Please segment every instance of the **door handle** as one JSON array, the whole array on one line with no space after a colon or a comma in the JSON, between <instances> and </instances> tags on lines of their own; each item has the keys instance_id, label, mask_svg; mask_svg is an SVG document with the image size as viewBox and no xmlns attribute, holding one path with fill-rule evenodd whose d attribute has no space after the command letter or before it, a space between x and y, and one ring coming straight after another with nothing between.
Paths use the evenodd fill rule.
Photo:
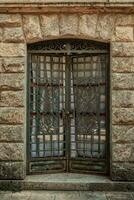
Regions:
<instances>
[{"instance_id":1,"label":"door handle","mask_svg":"<svg viewBox=\"0 0 134 200\"><path fill-rule=\"evenodd\" d=\"M67 110L66 115L68 118L73 118L74 116L73 112L72 111L68 111Z\"/></svg>"},{"instance_id":2,"label":"door handle","mask_svg":"<svg viewBox=\"0 0 134 200\"><path fill-rule=\"evenodd\" d=\"M65 111L63 108L62 114L62 118L69 117L71 118L73 114L71 111Z\"/></svg>"},{"instance_id":3,"label":"door handle","mask_svg":"<svg viewBox=\"0 0 134 200\"><path fill-rule=\"evenodd\" d=\"M67 117L68 116L71 114L68 110L66 113Z\"/></svg>"}]
</instances>

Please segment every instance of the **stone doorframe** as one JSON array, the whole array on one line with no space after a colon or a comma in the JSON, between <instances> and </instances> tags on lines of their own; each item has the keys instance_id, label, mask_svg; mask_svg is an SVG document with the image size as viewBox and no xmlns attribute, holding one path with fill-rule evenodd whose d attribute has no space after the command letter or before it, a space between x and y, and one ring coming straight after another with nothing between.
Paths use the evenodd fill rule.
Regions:
<instances>
[{"instance_id":1,"label":"stone doorframe","mask_svg":"<svg viewBox=\"0 0 134 200\"><path fill-rule=\"evenodd\" d=\"M102 14L98 12L98 14L43 14L39 15L27 14L0 14L0 162L0 179L24 179L26 175L26 95L27 91L26 87L27 67L27 44L50 39L61 38L77 38L95 40L110 43L111 49L110 53L111 55L110 73L111 79L111 121L110 125L111 127L110 139L111 151L110 176L112 180L134 180L134 98L134 35L133 31L134 23L134 14Z\"/></svg>"}]
</instances>

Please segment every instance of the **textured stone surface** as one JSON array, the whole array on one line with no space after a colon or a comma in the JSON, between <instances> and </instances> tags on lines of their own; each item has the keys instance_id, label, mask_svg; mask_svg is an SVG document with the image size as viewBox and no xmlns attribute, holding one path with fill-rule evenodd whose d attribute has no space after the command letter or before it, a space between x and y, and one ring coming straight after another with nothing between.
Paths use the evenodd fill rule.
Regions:
<instances>
[{"instance_id":1,"label":"textured stone surface","mask_svg":"<svg viewBox=\"0 0 134 200\"><path fill-rule=\"evenodd\" d=\"M116 31L115 40L118 41L133 41L134 34L133 31L133 27L124 27L120 26L122 27L116 27Z\"/></svg>"},{"instance_id":2,"label":"textured stone surface","mask_svg":"<svg viewBox=\"0 0 134 200\"><path fill-rule=\"evenodd\" d=\"M61 0L1 0L0 3L0 4L5 3L38 3L36 4L40 3L38 4L43 3L60 3L64 4L65 2L68 3L77 3L78 2L82 3L84 2L81 0L63 0L65 1ZM101 2L103 3L108 1L106 0L92 0L89 2L98 2L96 3ZM84 1L86 4L87 0L86 0ZM119 0L121 1L123 0Z\"/></svg>"},{"instance_id":3,"label":"textured stone surface","mask_svg":"<svg viewBox=\"0 0 134 200\"><path fill-rule=\"evenodd\" d=\"M53 191L25 191L17 192L19 191L12 193L14 192L7 192L9 191L3 192L1 190L0 194L0 198L3 200L30 200L37 200L35 199L42 200L51 200L55 199L62 200L68 200L73 199L71 200L76 200L76 198L79 200L133 200L133 193L131 192L103 192L105 191L101 192L81 191L63 191L65 192L59 191L61 192Z\"/></svg>"},{"instance_id":4,"label":"textured stone surface","mask_svg":"<svg viewBox=\"0 0 134 200\"><path fill-rule=\"evenodd\" d=\"M67 34L71 35L75 35L78 34L78 15L73 14L71 15L61 15L60 18L60 24L59 22L60 28L60 34L63 35L69 35Z\"/></svg>"},{"instance_id":5,"label":"textured stone surface","mask_svg":"<svg viewBox=\"0 0 134 200\"><path fill-rule=\"evenodd\" d=\"M107 200L133 200L133 195L130 193L126 193L128 192L124 193L120 192L116 193L110 192L112 193L106 193L106 196Z\"/></svg>"},{"instance_id":6,"label":"textured stone surface","mask_svg":"<svg viewBox=\"0 0 134 200\"><path fill-rule=\"evenodd\" d=\"M4 59L0 58L0 73L3 72L4 72L3 65L3 60Z\"/></svg>"},{"instance_id":7,"label":"textured stone surface","mask_svg":"<svg viewBox=\"0 0 134 200\"><path fill-rule=\"evenodd\" d=\"M30 200L37 200L35 199L42 200L51 200L55 199L62 200L70 200L70 199L74 200L78 199L79 200L133 200L133 193L131 192L100 192L82 191L63 191L65 192L59 191L61 192L53 191L24 191L18 192L18 191L16 192L1 192L0 194L0 198L3 200Z\"/></svg>"},{"instance_id":8,"label":"textured stone surface","mask_svg":"<svg viewBox=\"0 0 134 200\"><path fill-rule=\"evenodd\" d=\"M110 40L111 39L114 32L115 22L115 18L116 20L115 16L110 14L107 15L103 14L105 15L100 15L99 18L97 25L97 31L100 39L106 40Z\"/></svg>"},{"instance_id":9,"label":"textured stone surface","mask_svg":"<svg viewBox=\"0 0 134 200\"><path fill-rule=\"evenodd\" d=\"M113 163L112 166L112 180L118 180L131 181L129 180L134 181L134 163L128 163L124 162L126 163Z\"/></svg>"},{"instance_id":10,"label":"textured stone surface","mask_svg":"<svg viewBox=\"0 0 134 200\"><path fill-rule=\"evenodd\" d=\"M109 0L110 3L126 3L126 0ZM127 3L133 3L133 0L127 0Z\"/></svg>"},{"instance_id":11,"label":"textured stone surface","mask_svg":"<svg viewBox=\"0 0 134 200\"><path fill-rule=\"evenodd\" d=\"M113 108L112 117L113 124L125 124L129 125L130 124L134 124L134 108Z\"/></svg>"},{"instance_id":12,"label":"textured stone surface","mask_svg":"<svg viewBox=\"0 0 134 200\"><path fill-rule=\"evenodd\" d=\"M4 42L24 42L25 38L24 40L24 36L23 32L22 27L15 27L13 28L4 28L4 32L3 39Z\"/></svg>"},{"instance_id":13,"label":"textured stone surface","mask_svg":"<svg viewBox=\"0 0 134 200\"><path fill-rule=\"evenodd\" d=\"M44 38L48 36L59 36L59 19L58 15L41 15L40 20L41 18L41 27Z\"/></svg>"},{"instance_id":14,"label":"textured stone surface","mask_svg":"<svg viewBox=\"0 0 134 200\"><path fill-rule=\"evenodd\" d=\"M79 23L79 34L86 35L92 38L98 37L97 36L96 28L98 17L98 15L97 14L89 15L85 14L87 15L84 15L80 16Z\"/></svg>"},{"instance_id":15,"label":"textured stone surface","mask_svg":"<svg viewBox=\"0 0 134 200\"><path fill-rule=\"evenodd\" d=\"M50 191L56 191L56 193L60 193L61 192L65 194L67 192L72 191L72 192L76 191L80 194L80 193L84 194L84 191L89 192L93 192L97 193L97 191L104 192L115 191L118 193L121 191L125 191L134 192L134 187L133 182L114 182L110 180L108 176L100 176L96 175L86 174L64 173L58 173L56 174L42 174L26 176L25 180L21 181L16 180L8 181L0 181L0 186L1 190L7 190L7 187L7 186L11 186L8 189L8 190L12 190L12 186L16 186L19 185L22 190L32 190L33 193L36 189L36 191L39 195L41 190L51 193Z\"/></svg>"},{"instance_id":16,"label":"textured stone surface","mask_svg":"<svg viewBox=\"0 0 134 200\"><path fill-rule=\"evenodd\" d=\"M26 49L25 44L8 43L0 43L0 56L5 57L12 57L21 56L25 56L26 51L25 51Z\"/></svg>"},{"instance_id":17,"label":"textured stone surface","mask_svg":"<svg viewBox=\"0 0 134 200\"><path fill-rule=\"evenodd\" d=\"M49 194L50 193L46 193L45 198L45 200L48 200L46 199L50 200L57 197L58 200L70 200L68 199L77 200L75 199L79 200L83 199L84 200L106 200L105 194L101 195L101 196L97 194L93 193L88 193L88 192L86 193L85 191L84 195L82 192L77 193L79 192L74 191L73 193L61 192L54 195L52 192ZM32 198L34 197L35 199L38 198L40 200L42 199L43 195L42 191L39 196L38 194L35 195L34 193L34 196ZM51 194L51 196L49 195Z\"/></svg>"},{"instance_id":18,"label":"textured stone surface","mask_svg":"<svg viewBox=\"0 0 134 200\"><path fill-rule=\"evenodd\" d=\"M32 175L28 175L25 180L27 183L31 182L38 183L36 182L41 183L55 183L53 182L58 183L74 183L72 182L77 183L103 183L110 182L110 181L107 176L100 176L91 174L87 174L71 173L56 173L54 174L41 174L30 176Z\"/></svg>"},{"instance_id":19,"label":"textured stone surface","mask_svg":"<svg viewBox=\"0 0 134 200\"><path fill-rule=\"evenodd\" d=\"M25 175L25 167L23 162L0 162L0 179L24 179Z\"/></svg>"},{"instance_id":20,"label":"textured stone surface","mask_svg":"<svg viewBox=\"0 0 134 200\"><path fill-rule=\"evenodd\" d=\"M22 73L23 74L19 73L21 74L17 73L19 74L16 73L12 74L14 73L10 74L2 74L1 72L0 77L0 89L3 90L7 89L10 90L16 90L20 89L19 90L24 88L24 74Z\"/></svg>"},{"instance_id":21,"label":"textured stone surface","mask_svg":"<svg viewBox=\"0 0 134 200\"><path fill-rule=\"evenodd\" d=\"M133 25L134 25L134 14L118 14L116 20L116 25L126 26Z\"/></svg>"},{"instance_id":22,"label":"textured stone surface","mask_svg":"<svg viewBox=\"0 0 134 200\"><path fill-rule=\"evenodd\" d=\"M134 163L134 150L133 146L134 144L118 144L116 143L112 145L113 155L112 157L113 161L117 162L118 161L122 161L124 162L129 161L133 161Z\"/></svg>"},{"instance_id":23,"label":"textured stone surface","mask_svg":"<svg viewBox=\"0 0 134 200\"><path fill-rule=\"evenodd\" d=\"M14 27L18 26L21 26L22 24L21 15L17 14L0 14L0 26L7 26L5 27L16 26Z\"/></svg>"},{"instance_id":24,"label":"textured stone surface","mask_svg":"<svg viewBox=\"0 0 134 200\"><path fill-rule=\"evenodd\" d=\"M113 73L112 78L112 85L113 89L134 89L134 85L133 83L134 77L134 73Z\"/></svg>"},{"instance_id":25,"label":"textured stone surface","mask_svg":"<svg viewBox=\"0 0 134 200\"><path fill-rule=\"evenodd\" d=\"M128 90L120 90L122 91L117 90L113 90L112 93L112 106L115 107L126 107L124 108L134 107L134 91Z\"/></svg>"},{"instance_id":26,"label":"textured stone surface","mask_svg":"<svg viewBox=\"0 0 134 200\"><path fill-rule=\"evenodd\" d=\"M127 56L134 56L134 42L113 42L112 45L112 55L115 56L124 56L122 57Z\"/></svg>"},{"instance_id":27,"label":"textured stone surface","mask_svg":"<svg viewBox=\"0 0 134 200\"><path fill-rule=\"evenodd\" d=\"M114 182L110 180L110 177L106 176L101 176L90 174L86 174L66 173L59 173L55 174L46 174L27 176L25 180L23 181L22 185L22 189L27 190L46 190L46 189L50 191L64 191L62 192L69 191L82 191L82 193L85 191L96 191L94 192L101 191L134 191L134 188L133 183L127 182ZM16 182L15 180L14 183ZM24 182L24 186L23 184ZM1 187L1 183L0 185Z\"/></svg>"},{"instance_id":28,"label":"textured stone surface","mask_svg":"<svg viewBox=\"0 0 134 200\"><path fill-rule=\"evenodd\" d=\"M19 161L23 160L24 156L24 149L23 144L19 143L0 143L0 161L15 161L15 160Z\"/></svg>"},{"instance_id":29,"label":"textured stone surface","mask_svg":"<svg viewBox=\"0 0 134 200\"><path fill-rule=\"evenodd\" d=\"M30 15L24 15L23 18L23 28L24 32L27 42L35 42L40 40L43 39L41 34L41 30L40 25L39 17L35 15L36 16Z\"/></svg>"},{"instance_id":30,"label":"textured stone surface","mask_svg":"<svg viewBox=\"0 0 134 200\"><path fill-rule=\"evenodd\" d=\"M0 72L7 72L5 73L9 72L7 73L12 72L24 72L25 68L25 60L26 60L24 56L24 58L18 57L10 57L12 58L5 57L7 58L0 59Z\"/></svg>"},{"instance_id":31,"label":"textured stone surface","mask_svg":"<svg viewBox=\"0 0 134 200\"><path fill-rule=\"evenodd\" d=\"M35 192L31 193L31 195L28 195L26 192L25 196L26 200L29 200L26 198L30 198L32 200L38 199L39 200L51 200L55 199L62 200L70 200L68 199L77 200L75 199L82 200L106 200L105 194L103 193L101 193L97 192L99 193L87 192L77 192L79 191L70 192L68 191L64 192L48 191L50 192L44 191L46 192L40 191L39 193ZM24 198L23 193L19 194L15 193L17 194L13 194L12 197L13 198L17 197L17 199L20 195L20 198Z\"/></svg>"},{"instance_id":32,"label":"textured stone surface","mask_svg":"<svg viewBox=\"0 0 134 200\"><path fill-rule=\"evenodd\" d=\"M112 128L112 142L121 143L134 143L134 126L132 125L113 125Z\"/></svg>"},{"instance_id":33,"label":"textured stone surface","mask_svg":"<svg viewBox=\"0 0 134 200\"><path fill-rule=\"evenodd\" d=\"M0 142L23 142L24 136L24 130L23 125L15 125L17 126L13 125L0 125Z\"/></svg>"},{"instance_id":34,"label":"textured stone surface","mask_svg":"<svg viewBox=\"0 0 134 200\"><path fill-rule=\"evenodd\" d=\"M4 29L0 28L0 43L3 39L3 30Z\"/></svg>"},{"instance_id":35,"label":"textured stone surface","mask_svg":"<svg viewBox=\"0 0 134 200\"><path fill-rule=\"evenodd\" d=\"M21 107L19 106L23 107L24 105L24 98L25 94L24 96L24 91L0 91L0 108L1 106L4 107Z\"/></svg>"},{"instance_id":36,"label":"textured stone surface","mask_svg":"<svg viewBox=\"0 0 134 200\"><path fill-rule=\"evenodd\" d=\"M22 108L3 108L3 106L0 110L0 124L23 124L24 122L24 109Z\"/></svg>"},{"instance_id":37,"label":"textured stone surface","mask_svg":"<svg viewBox=\"0 0 134 200\"><path fill-rule=\"evenodd\" d=\"M1 197L3 198L3 196L11 199L12 200L14 198L20 200L18 199L22 199L29 200L27 199L36 200L34 199L43 200L51 200L55 199L62 200L62 199L67 200L71 199L74 200L76 199L81 200L106 200L105 194L104 193L100 193L84 192L75 192L77 191L71 192L60 192L48 191L50 192L44 191L37 192L33 191L35 192L28 192L24 193L24 192L19 193L15 193L12 195L8 193L5 195L2 193L0 196ZM5 199L3 200L8 200L6 199Z\"/></svg>"},{"instance_id":38,"label":"textured stone surface","mask_svg":"<svg viewBox=\"0 0 134 200\"><path fill-rule=\"evenodd\" d=\"M132 57L113 57L111 60L112 64L111 62L112 66L112 71L115 72L134 72L134 58Z\"/></svg>"}]
</instances>

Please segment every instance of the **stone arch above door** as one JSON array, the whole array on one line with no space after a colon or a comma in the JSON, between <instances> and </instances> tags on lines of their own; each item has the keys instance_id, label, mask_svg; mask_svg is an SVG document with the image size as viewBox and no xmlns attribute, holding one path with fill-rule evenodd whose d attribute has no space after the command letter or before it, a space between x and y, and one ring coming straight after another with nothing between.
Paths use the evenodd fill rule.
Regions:
<instances>
[{"instance_id":1,"label":"stone arch above door","mask_svg":"<svg viewBox=\"0 0 134 200\"><path fill-rule=\"evenodd\" d=\"M82 15L72 14L53 14L49 15L25 15L21 18L23 18L23 29L27 44L28 43L35 42L43 40L50 39L65 37L74 37L83 38L108 42L115 39L114 36L116 24L119 24L118 20L116 16L111 14L89 14L91 15L86 14ZM117 36L120 37L122 33L122 30L117 29L118 33ZM130 39L128 35L127 41L128 40Z\"/></svg>"}]
</instances>

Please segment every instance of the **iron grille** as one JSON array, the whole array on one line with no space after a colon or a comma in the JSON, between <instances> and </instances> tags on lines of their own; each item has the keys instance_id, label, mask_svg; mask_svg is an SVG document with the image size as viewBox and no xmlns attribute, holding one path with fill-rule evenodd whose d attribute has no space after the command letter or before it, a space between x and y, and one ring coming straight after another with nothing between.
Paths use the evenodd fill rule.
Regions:
<instances>
[{"instance_id":1,"label":"iron grille","mask_svg":"<svg viewBox=\"0 0 134 200\"><path fill-rule=\"evenodd\" d=\"M108 94L107 96L108 85L107 76L108 78L109 54L109 46L107 44L85 40L65 39L59 40L47 41L28 45L28 78L29 82L28 86L29 90L28 100L29 104L28 115L29 122L28 131L28 169L30 173L37 173L64 172L82 172L87 173L91 172L106 173L108 168L108 126L106 126L108 123Z\"/></svg>"}]
</instances>

